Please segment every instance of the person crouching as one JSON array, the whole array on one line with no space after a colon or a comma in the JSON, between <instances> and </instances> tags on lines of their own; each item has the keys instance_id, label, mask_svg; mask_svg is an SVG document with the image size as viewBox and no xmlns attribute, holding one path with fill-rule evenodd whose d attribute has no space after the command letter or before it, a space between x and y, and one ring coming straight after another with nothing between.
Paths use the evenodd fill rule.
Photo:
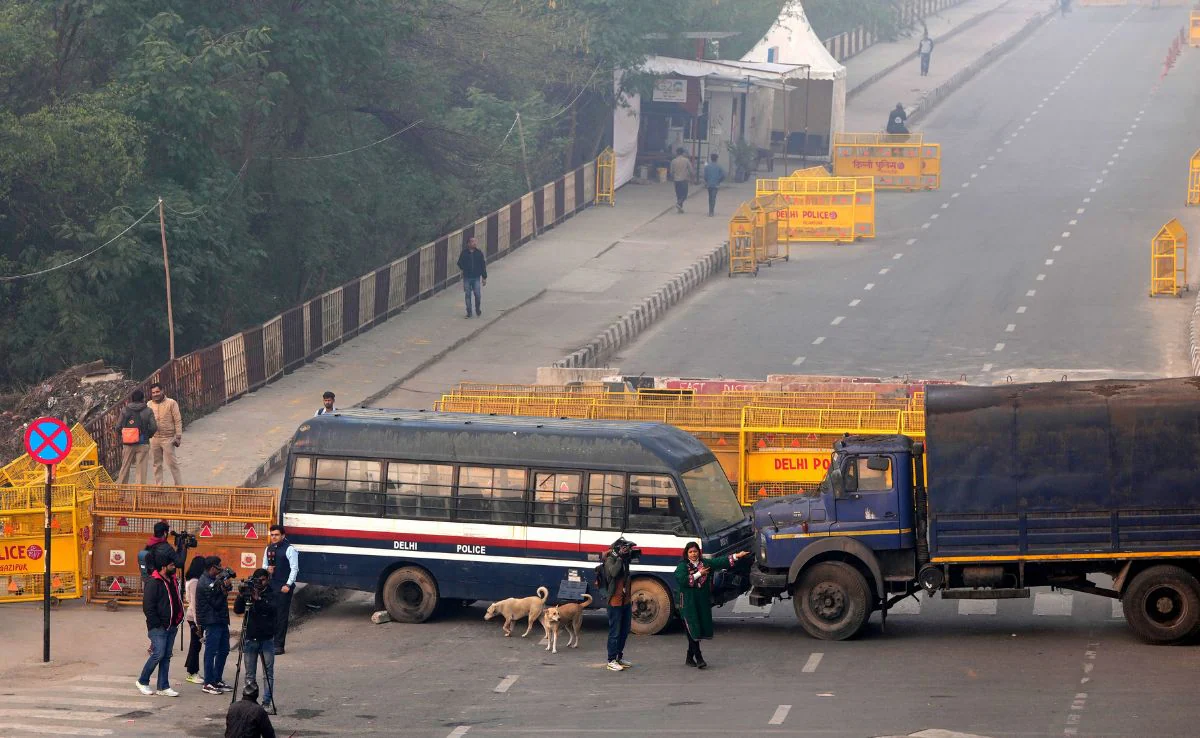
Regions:
<instances>
[{"instance_id":1,"label":"person crouching","mask_svg":"<svg viewBox=\"0 0 1200 738\"><path fill-rule=\"evenodd\" d=\"M732 555L703 559L699 544L693 541L684 546L682 560L676 568L675 577L680 589L679 614L684 624L688 642L688 650L685 665L706 669L707 664L702 655L699 641L713 638L712 603L712 575L714 571L730 569L737 560L749 554L744 551Z\"/></svg>"}]
</instances>

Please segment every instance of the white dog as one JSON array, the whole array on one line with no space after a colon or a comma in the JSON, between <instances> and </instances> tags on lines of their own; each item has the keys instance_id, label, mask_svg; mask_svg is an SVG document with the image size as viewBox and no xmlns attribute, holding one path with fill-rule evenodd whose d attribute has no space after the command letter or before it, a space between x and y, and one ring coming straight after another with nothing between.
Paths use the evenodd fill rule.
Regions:
<instances>
[{"instance_id":1,"label":"white dog","mask_svg":"<svg viewBox=\"0 0 1200 738\"><path fill-rule=\"evenodd\" d=\"M528 620L527 628L521 637L526 637L543 612L548 594L548 590L544 587L538 587L536 596L520 598L510 598L492 603L488 608L483 619L488 620L500 614L506 619L502 627L506 638L511 636L514 622L524 618Z\"/></svg>"}]
</instances>

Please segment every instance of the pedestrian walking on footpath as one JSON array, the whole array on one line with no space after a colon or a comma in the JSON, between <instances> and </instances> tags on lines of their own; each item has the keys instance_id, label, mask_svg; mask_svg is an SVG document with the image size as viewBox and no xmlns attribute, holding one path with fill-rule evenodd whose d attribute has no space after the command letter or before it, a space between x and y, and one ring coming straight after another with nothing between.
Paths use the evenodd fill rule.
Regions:
<instances>
[{"instance_id":1,"label":"pedestrian walking on footpath","mask_svg":"<svg viewBox=\"0 0 1200 738\"><path fill-rule=\"evenodd\" d=\"M211 555L205 560L206 571L197 584L197 621L204 632L204 680L203 691L208 694L219 695L233 689L223 681L223 673L230 648L229 617L227 597L232 588L232 577L222 576L221 558Z\"/></svg>"},{"instance_id":2,"label":"pedestrian walking on footpath","mask_svg":"<svg viewBox=\"0 0 1200 738\"><path fill-rule=\"evenodd\" d=\"M258 685L253 682L248 682L242 692L242 699L232 704L227 712L225 738L276 738L276 734L271 723L269 715L263 707L257 704L259 692Z\"/></svg>"},{"instance_id":3,"label":"pedestrian walking on footpath","mask_svg":"<svg viewBox=\"0 0 1200 738\"><path fill-rule=\"evenodd\" d=\"M138 690L144 695L154 695L176 697L180 694L171 688L169 680L169 666L178 627L184 618L184 610L176 575L176 566L173 558L167 558L146 582L143 592L143 606L148 636L151 643L151 652L135 684ZM151 688L149 680L156 667L158 671L157 688Z\"/></svg>"},{"instance_id":4,"label":"pedestrian walking on footpath","mask_svg":"<svg viewBox=\"0 0 1200 738\"><path fill-rule=\"evenodd\" d=\"M677 211L683 213L683 207L689 192L689 184L695 173L693 165L684 148L676 148L676 157L670 162L669 169L670 176L674 183Z\"/></svg>"},{"instance_id":5,"label":"pedestrian walking on footpath","mask_svg":"<svg viewBox=\"0 0 1200 738\"><path fill-rule=\"evenodd\" d=\"M703 175L708 193L708 198L709 218L714 216L718 190L725 177L725 173L718 163L718 154L712 153L708 164L706 164L703 171Z\"/></svg>"},{"instance_id":6,"label":"pedestrian walking on footpath","mask_svg":"<svg viewBox=\"0 0 1200 738\"><path fill-rule=\"evenodd\" d=\"M270 588L276 595L277 622L274 640L274 655L284 655L293 593L299 572L299 559L298 550L286 539L286 529L281 525L275 524L270 527L270 542L264 553L264 560L268 565L267 569L270 577L269 584Z\"/></svg>"},{"instance_id":7,"label":"pedestrian walking on footpath","mask_svg":"<svg viewBox=\"0 0 1200 738\"><path fill-rule=\"evenodd\" d=\"M1060 0L1060 8L1061 16L1065 16L1066 14L1070 12L1070 0ZM1158 6L1157 0L1154 0L1153 8Z\"/></svg>"},{"instance_id":8,"label":"pedestrian walking on footpath","mask_svg":"<svg viewBox=\"0 0 1200 738\"><path fill-rule=\"evenodd\" d=\"M609 627L607 646L608 663L606 668L611 671L621 671L629 668L633 665L624 659L624 650L631 628L631 586L630 565L635 547L633 543L621 537L612 543L609 550L605 552L602 563L598 570L597 589L604 593Z\"/></svg>"},{"instance_id":9,"label":"pedestrian walking on footpath","mask_svg":"<svg viewBox=\"0 0 1200 738\"><path fill-rule=\"evenodd\" d=\"M739 559L749 554L744 551L728 556L702 558L699 543L689 542L683 549L682 560L676 568L675 577L680 589L678 608L688 641L688 651L685 664L702 669L708 667L700 648L700 640L710 640L713 636L712 605L712 572L731 568Z\"/></svg>"},{"instance_id":10,"label":"pedestrian walking on footpath","mask_svg":"<svg viewBox=\"0 0 1200 738\"><path fill-rule=\"evenodd\" d=\"M195 555L186 571L184 589L186 604L184 619L190 629L190 636L187 655L185 659L186 681L193 684L203 685L203 679L200 673L201 669L200 658L203 641L203 631L197 621L196 603L199 581L206 569L206 557L202 555Z\"/></svg>"},{"instance_id":11,"label":"pedestrian walking on footpath","mask_svg":"<svg viewBox=\"0 0 1200 738\"><path fill-rule=\"evenodd\" d=\"M150 450L155 484L162 485L164 480L164 465L169 468L174 485L182 485L183 481L176 455L176 449L181 445L183 423L178 403L173 399L166 396L161 383L155 382L150 385L151 398L149 406L154 415L157 427L156 431L150 440Z\"/></svg>"},{"instance_id":12,"label":"pedestrian walking on footpath","mask_svg":"<svg viewBox=\"0 0 1200 738\"><path fill-rule=\"evenodd\" d=\"M136 467L138 484L148 484L147 461L149 454L150 440L158 430L153 411L146 406L144 393L139 389L132 392L128 403L120 414L116 428L122 447L122 459L117 478L117 484L128 484L132 472Z\"/></svg>"},{"instance_id":13,"label":"pedestrian walking on footpath","mask_svg":"<svg viewBox=\"0 0 1200 738\"><path fill-rule=\"evenodd\" d=\"M473 310L472 299L474 300L474 316L481 316L482 286L486 286L487 274L486 259L483 253L478 249L476 239L472 236L468 240L457 261L457 265L462 274L466 309L466 318L471 318Z\"/></svg>"},{"instance_id":14,"label":"pedestrian walking on footpath","mask_svg":"<svg viewBox=\"0 0 1200 738\"><path fill-rule=\"evenodd\" d=\"M269 571L261 568L253 572L246 584L250 585L239 594L234 604L234 612L245 617L245 633L242 645L247 684L257 682L258 663L261 658L263 664L265 688L262 693L262 706L267 710L271 706L274 681L275 643L277 619L276 595L269 587Z\"/></svg>"},{"instance_id":15,"label":"pedestrian walking on footpath","mask_svg":"<svg viewBox=\"0 0 1200 738\"><path fill-rule=\"evenodd\" d=\"M934 46L934 41L929 37L927 29L919 42L918 53L920 57L920 64L921 76L928 76L929 71L930 59Z\"/></svg>"},{"instance_id":16,"label":"pedestrian walking on footpath","mask_svg":"<svg viewBox=\"0 0 1200 738\"><path fill-rule=\"evenodd\" d=\"M323 400L322 407L317 410L314 414L314 416L320 416L326 414L336 413L337 409L335 405L335 394L331 391L325 391L322 396Z\"/></svg>"}]
</instances>

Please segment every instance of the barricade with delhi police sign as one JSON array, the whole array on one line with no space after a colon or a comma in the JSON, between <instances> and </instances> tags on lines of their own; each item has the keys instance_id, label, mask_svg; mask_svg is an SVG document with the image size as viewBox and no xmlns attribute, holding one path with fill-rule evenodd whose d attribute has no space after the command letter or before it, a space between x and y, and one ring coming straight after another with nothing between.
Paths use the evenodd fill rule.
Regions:
<instances>
[{"instance_id":1,"label":"barricade with delhi police sign","mask_svg":"<svg viewBox=\"0 0 1200 738\"><path fill-rule=\"evenodd\" d=\"M774 195L780 196L789 204L787 210L779 210L776 217L787 223L779 228L779 241L788 243L809 242L831 242L846 243L875 236L875 187L871 177L810 176L807 169L787 177L758 179L756 183L756 195L760 197Z\"/></svg>"},{"instance_id":2,"label":"barricade with delhi police sign","mask_svg":"<svg viewBox=\"0 0 1200 738\"><path fill-rule=\"evenodd\" d=\"M42 600L45 594L44 549L45 513L45 484L36 484L22 487L0 487L0 603L22 602ZM86 552L91 536L91 521L88 509L92 493L83 486L55 483L51 492L51 564L50 587L51 603L56 604L58 600L76 598L83 596L87 561Z\"/></svg>"},{"instance_id":3,"label":"barricade with delhi police sign","mask_svg":"<svg viewBox=\"0 0 1200 738\"><path fill-rule=\"evenodd\" d=\"M871 176L876 189L919 190L935 190L940 188L940 145L924 143L922 134L840 133L833 136L833 173L835 177Z\"/></svg>"},{"instance_id":4,"label":"barricade with delhi police sign","mask_svg":"<svg viewBox=\"0 0 1200 738\"><path fill-rule=\"evenodd\" d=\"M265 564L261 560L269 526L275 518L278 491L270 488L226 488L104 484L98 488L93 505L95 539L92 554L92 579L88 600L120 604L140 602L142 585L137 555L147 544L156 523L166 520L173 532L187 532L196 537L198 546L188 551L188 561L195 555L220 556L223 565L232 568L243 578Z\"/></svg>"}]
</instances>

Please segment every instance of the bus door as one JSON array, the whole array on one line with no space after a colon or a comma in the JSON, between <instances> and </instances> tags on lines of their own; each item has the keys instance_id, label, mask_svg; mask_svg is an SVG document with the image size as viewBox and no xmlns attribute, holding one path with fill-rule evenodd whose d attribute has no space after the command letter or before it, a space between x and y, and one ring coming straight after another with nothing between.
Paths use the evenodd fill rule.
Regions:
<instances>
[{"instance_id":1,"label":"bus door","mask_svg":"<svg viewBox=\"0 0 1200 738\"><path fill-rule=\"evenodd\" d=\"M532 474L531 522L527 537L527 555L534 558L580 560L580 529L581 497L584 473L573 471L532 470Z\"/></svg>"},{"instance_id":2,"label":"bus door","mask_svg":"<svg viewBox=\"0 0 1200 738\"><path fill-rule=\"evenodd\" d=\"M523 586L527 583L518 571L525 567L513 564L526 556L527 519L526 512L527 470L513 468L466 465L459 467L456 504L460 526L450 553L463 564L463 578L496 586L501 591L509 591L509 586Z\"/></svg>"}]
</instances>

